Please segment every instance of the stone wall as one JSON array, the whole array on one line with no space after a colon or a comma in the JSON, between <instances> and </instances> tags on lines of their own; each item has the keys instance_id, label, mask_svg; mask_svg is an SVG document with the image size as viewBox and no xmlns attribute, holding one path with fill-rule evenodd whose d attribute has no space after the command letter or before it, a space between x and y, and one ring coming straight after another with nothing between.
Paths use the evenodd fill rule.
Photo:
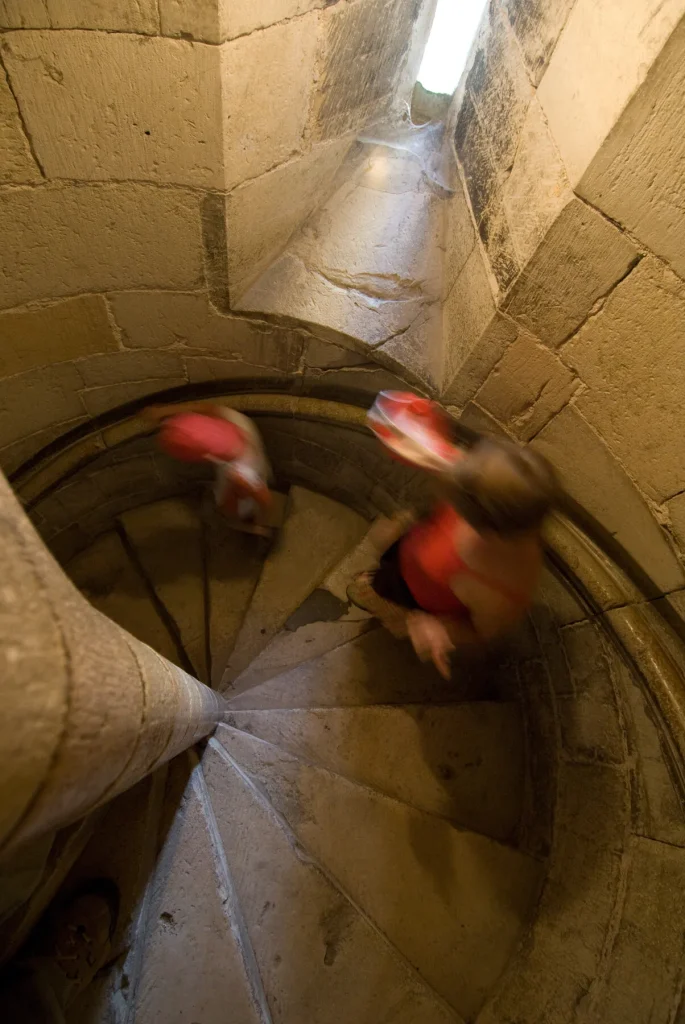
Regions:
<instances>
[{"instance_id":1,"label":"stone wall","mask_svg":"<svg viewBox=\"0 0 685 1024\"><path fill-rule=\"evenodd\" d=\"M193 5L170 0L102 4L99 0L8 0L0 5L0 217L3 227L0 266L0 460L7 472L68 430L123 403L151 393L235 373L235 363L244 362L243 377L260 377L265 366L284 375L297 368L298 344L291 334L230 316L232 301L324 198L359 128L407 96L435 0L230 0L204 0ZM359 56L363 51L365 74L358 75Z\"/></svg>"},{"instance_id":2,"label":"stone wall","mask_svg":"<svg viewBox=\"0 0 685 1024\"><path fill-rule=\"evenodd\" d=\"M450 126L464 186L451 201L444 304L445 401L475 427L504 431L537 447L556 463L571 494L611 532L664 591L683 588L683 495L685 466L682 454L685 348L683 179L683 73L685 49L685 2L602 0L492 0L453 105Z\"/></svg>"}]
</instances>

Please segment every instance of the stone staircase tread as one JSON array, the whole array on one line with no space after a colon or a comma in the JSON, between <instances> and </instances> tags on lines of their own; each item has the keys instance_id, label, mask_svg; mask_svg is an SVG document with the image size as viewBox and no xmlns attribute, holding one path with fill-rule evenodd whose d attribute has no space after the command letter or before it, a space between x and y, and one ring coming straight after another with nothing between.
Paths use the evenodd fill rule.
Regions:
<instances>
[{"instance_id":1,"label":"stone staircase tread","mask_svg":"<svg viewBox=\"0 0 685 1024\"><path fill-rule=\"evenodd\" d=\"M467 1021L475 1018L512 955L537 897L543 868L536 860L488 838L454 827L451 823L369 790L327 770L307 764L265 742L225 726L221 730L221 744L288 823L300 843L341 889L375 924L433 988Z\"/></svg>"},{"instance_id":2,"label":"stone staircase tread","mask_svg":"<svg viewBox=\"0 0 685 1024\"><path fill-rule=\"evenodd\" d=\"M166 607L177 625L181 640L197 676L204 681L208 680L203 540L199 504L191 499L174 498L141 506L119 516L119 520L138 559L160 600Z\"/></svg>"},{"instance_id":3,"label":"stone staircase tread","mask_svg":"<svg viewBox=\"0 0 685 1024\"><path fill-rule=\"evenodd\" d=\"M148 922L133 1018L151 1024L168 1024L170 1020L201 1021L205 1024L225 1024L227 1007L231 1009L231 1024L269 1024L254 998L246 970L242 936L230 910L226 878L222 876L220 852L216 850L194 772L161 854L151 891Z\"/></svg>"},{"instance_id":4,"label":"stone staircase tread","mask_svg":"<svg viewBox=\"0 0 685 1024\"><path fill-rule=\"evenodd\" d=\"M481 834L502 840L513 839L521 814L524 780L523 725L519 703L473 702L438 706L404 705L230 712L225 724L268 742L308 763L324 768L423 811L443 817Z\"/></svg>"},{"instance_id":5,"label":"stone staircase tread","mask_svg":"<svg viewBox=\"0 0 685 1024\"><path fill-rule=\"evenodd\" d=\"M303 853L289 828L217 742L211 739L202 763L219 830L274 1021L285 1024L376 1024L381 1020L392 1020L394 1024L458 1024L459 1020L356 907L341 893L314 861Z\"/></svg>"},{"instance_id":6,"label":"stone staircase tread","mask_svg":"<svg viewBox=\"0 0 685 1024\"><path fill-rule=\"evenodd\" d=\"M260 653L283 626L291 614L319 584L347 551L357 543L366 526L362 517L338 502L300 487L292 487L289 512L281 532L265 560L259 580L246 613L221 685L223 691L237 692L235 680Z\"/></svg>"},{"instance_id":7,"label":"stone staircase tread","mask_svg":"<svg viewBox=\"0 0 685 1024\"><path fill-rule=\"evenodd\" d=\"M407 641L397 641L383 629L373 629L360 636L301 664L240 694L227 694L230 710L251 710L275 708L334 707L380 704L453 703L482 699L511 698L517 691L516 671L513 667L505 672L494 673L491 665L456 661L451 681L444 681L432 666L420 663Z\"/></svg>"}]
</instances>

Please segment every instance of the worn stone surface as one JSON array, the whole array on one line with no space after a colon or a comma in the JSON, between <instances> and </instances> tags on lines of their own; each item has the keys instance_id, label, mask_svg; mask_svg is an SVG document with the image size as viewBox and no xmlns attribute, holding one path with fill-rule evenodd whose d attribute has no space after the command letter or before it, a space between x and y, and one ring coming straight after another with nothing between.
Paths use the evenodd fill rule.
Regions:
<instances>
[{"instance_id":1,"label":"worn stone surface","mask_svg":"<svg viewBox=\"0 0 685 1024\"><path fill-rule=\"evenodd\" d=\"M155 1024L162 1024L175 1016L187 1020L201 1020L207 1024L221 1024L229 1006L237 1024L258 1024L262 1016L253 1002L227 893L226 881L200 801L191 784L165 844L152 886L148 922L136 997L136 1014Z\"/></svg>"},{"instance_id":2,"label":"worn stone surface","mask_svg":"<svg viewBox=\"0 0 685 1024\"><path fill-rule=\"evenodd\" d=\"M88 180L132 179L218 188L223 186L219 58L214 48L170 39L136 37L122 33L49 32L16 34L3 43L3 58L22 104L22 110L38 156L49 177Z\"/></svg>"},{"instance_id":3,"label":"worn stone surface","mask_svg":"<svg viewBox=\"0 0 685 1024\"><path fill-rule=\"evenodd\" d=\"M490 151L485 132L469 89L465 92L458 112L454 137L456 151L463 169L464 181L470 200L476 222L479 226L493 194L497 194L498 176Z\"/></svg>"},{"instance_id":4,"label":"worn stone surface","mask_svg":"<svg viewBox=\"0 0 685 1024\"><path fill-rule=\"evenodd\" d=\"M69 564L67 571L73 582L96 608L108 616L129 632L171 660L178 661L176 646L152 601L144 582L131 562L119 538L113 533L105 535Z\"/></svg>"},{"instance_id":5,"label":"worn stone surface","mask_svg":"<svg viewBox=\"0 0 685 1024\"><path fill-rule=\"evenodd\" d=\"M552 54L575 0L504 0L504 6L522 51L527 68L534 85L538 85Z\"/></svg>"},{"instance_id":6,"label":"worn stone surface","mask_svg":"<svg viewBox=\"0 0 685 1024\"><path fill-rule=\"evenodd\" d=\"M509 345L516 339L519 329L515 322L496 312L489 321L468 354L459 365L455 376L450 380L446 370L444 378L445 382L442 398L445 405L463 409L475 395L488 376L503 356ZM459 316L458 309L455 304L455 316Z\"/></svg>"},{"instance_id":7,"label":"worn stone surface","mask_svg":"<svg viewBox=\"0 0 685 1024\"><path fill-rule=\"evenodd\" d=\"M568 406L544 427L532 444L552 461L559 471L566 489L623 545L661 589L667 592L682 586L683 572L659 525L634 485L606 446L575 408Z\"/></svg>"},{"instance_id":8,"label":"worn stone surface","mask_svg":"<svg viewBox=\"0 0 685 1024\"><path fill-rule=\"evenodd\" d=\"M522 331L508 349L477 394L475 399L478 404L492 414L510 433L528 442L566 404L576 389L578 382L572 373L548 349L527 333Z\"/></svg>"},{"instance_id":9,"label":"worn stone surface","mask_svg":"<svg viewBox=\"0 0 685 1024\"><path fill-rule=\"evenodd\" d=\"M220 43L225 39L222 14L225 8L232 6L224 0L196 0L192 5L182 0L158 0L159 16L162 35L189 38L210 43Z\"/></svg>"},{"instance_id":10,"label":"worn stone surface","mask_svg":"<svg viewBox=\"0 0 685 1024\"><path fill-rule=\"evenodd\" d=\"M445 252L443 268L443 299L447 298L472 251L475 243L475 233L469 201L460 180L456 185L454 194L444 206L444 238Z\"/></svg>"},{"instance_id":11,"label":"worn stone surface","mask_svg":"<svg viewBox=\"0 0 685 1024\"><path fill-rule=\"evenodd\" d=\"M579 410L601 435L626 469L650 497L662 501L681 490L685 481L682 452L677 440L685 428L685 415L682 400L685 360L685 283L658 261L648 257L608 297L600 315L590 319L563 349L562 357L589 387L577 400Z\"/></svg>"},{"instance_id":12,"label":"worn stone surface","mask_svg":"<svg viewBox=\"0 0 685 1024\"><path fill-rule=\"evenodd\" d=\"M301 226L331 188L336 173L353 141L347 136L342 139L315 146L306 154L245 183L233 191L226 199L226 231L230 241L228 247L228 271L234 308L256 309L243 293L259 273L279 254L295 231Z\"/></svg>"},{"instance_id":13,"label":"worn stone surface","mask_svg":"<svg viewBox=\"0 0 685 1024\"><path fill-rule=\"evenodd\" d=\"M306 765L273 747L221 726L221 742L244 770L260 785L301 842L419 973L451 1006L468 1019L475 1016L511 954L539 885L539 864L489 839L455 829L443 820L374 793L325 770ZM353 820L356 824L354 843L341 842Z\"/></svg>"},{"instance_id":14,"label":"worn stone surface","mask_svg":"<svg viewBox=\"0 0 685 1024\"><path fill-rule=\"evenodd\" d=\"M578 190L581 195L631 231L654 252L666 260L681 277L685 276L685 248L683 244L683 218L676 199L683 189L683 167L685 160L685 143L680 125L680 116L685 72L682 59L684 30L682 22L664 48L643 84L635 95L581 179Z\"/></svg>"},{"instance_id":15,"label":"worn stone surface","mask_svg":"<svg viewBox=\"0 0 685 1024\"><path fill-rule=\"evenodd\" d=\"M41 173L31 152L30 145L22 124L16 102L11 90L4 68L0 64L0 183L35 183L41 180Z\"/></svg>"},{"instance_id":16,"label":"worn stone surface","mask_svg":"<svg viewBox=\"0 0 685 1024\"><path fill-rule=\"evenodd\" d=\"M449 384L457 375L467 358L491 323L495 314L492 288L481 250L476 246L466 262L444 304L443 313L445 360L445 381Z\"/></svg>"},{"instance_id":17,"label":"worn stone surface","mask_svg":"<svg viewBox=\"0 0 685 1024\"><path fill-rule=\"evenodd\" d=\"M610 290L628 271L637 258L636 249L628 239L608 221L577 199L571 199L550 229L504 304L507 312L531 332L551 347L556 347L568 338L587 316L596 301Z\"/></svg>"},{"instance_id":18,"label":"worn stone surface","mask_svg":"<svg viewBox=\"0 0 685 1024\"><path fill-rule=\"evenodd\" d=\"M418 1020L431 1024L448 1024L454 1017L416 976L363 915L322 871L297 849L293 835L260 793L227 762L220 746L213 741L203 759L204 770L236 890L274 1020L288 1024L314 1019L324 1024L357 1024L390 1018L398 1024L413 1024Z\"/></svg>"},{"instance_id":19,"label":"worn stone surface","mask_svg":"<svg viewBox=\"0 0 685 1024\"><path fill-rule=\"evenodd\" d=\"M313 660L308 661L257 687L230 699L230 710L250 710L275 708L350 707L374 704L400 705L422 703L448 703L469 699L486 699L503 696L507 687L492 666L472 666L465 660L456 668L451 682L443 681L432 665L417 662L408 643L396 641L383 630L373 630Z\"/></svg>"},{"instance_id":20,"label":"worn stone surface","mask_svg":"<svg viewBox=\"0 0 685 1024\"><path fill-rule=\"evenodd\" d=\"M205 510L204 522L206 553L208 623L208 634L211 677L214 686L218 686L231 653L260 575L265 552L259 539L227 529L222 517L218 513Z\"/></svg>"},{"instance_id":21,"label":"worn stone surface","mask_svg":"<svg viewBox=\"0 0 685 1024\"><path fill-rule=\"evenodd\" d=\"M685 491L666 503L669 519L673 533L682 553L685 553Z\"/></svg>"},{"instance_id":22,"label":"worn stone surface","mask_svg":"<svg viewBox=\"0 0 685 1024\"><path fill-rule=\"evenodd\" d=\"M511 838L520 817L523 781L523 733L517 705L482 702L429 709L413 706L229 712L227 724L276 745L289 753L424 811L453 820L461 826L498 839Z\"/></svg>"},{"instance_id":23,"label":"worn stone surface","mask_svg":"<svg viewBox=\"0 0 685 1024\"><path fill-rule=\"evenodd\" d=\"M206 683L208 674L205 634L206 625L204 585L204 564L199 509L195 503L176 499L156 503L133 510L122 516L122 525L148 580L173 619L196 676Z\"/></svg>"},{"instance_id":24,"label":"worn stone surface","mask_svg":"<svg viewBox=\"0 0 685 1024\"><path fill-rule=\"evenodd\" d=\"M49 23L34 27L51 27L55 29L80 29L84 28L153 34L159 30L159 20L155 0L137 0L132 4L124 0L84 0L76 4L69 0L44 0L49 17Z\"/></svg>"},{"instance_id":25,"label":"worn stone surface","mask_svg":"<svg viewBox=\"0 0 685 1024\"><path fill-rule=\"evenodd\" d=\"M15 472L26 461L38 453L42 448L81 423L86 419L85 409L82 416L67 421L62 423L58 423L32 434L26 435L12 444L0 448L0 465L6 476Z\"/></svg>"},{"instance_id":26,"label":"worn stone surface","mask_svg":"<svg viewBox=\"0 0 685 1024\"><path fill-rule=\"evenodd\" d=\"M685 10L682 0L663 3L658 0L631 0L629 9L613 0L577 0L538 88L538 95L567 168L572 185L577 184L634 92L643 82L651 65Z\"/></svg>"},{"instance_id":27,"label":"worn stone surface","mask_svg":"<svg viewBox=\"0 0 685 1024\"><path fill-rule=\"evenodd\" d=\"M84 296L47 306L37 307L20 312L0 314L0 335L3 339L0 353L0 374L6 376L64 361L117 349L117 343L108 319L104 299L100 296Z\"/></svg>"},{"instance_id":28,"label":"worn stone surface","mask_svg":"<svg viewBox=\"0 0 685 1024\"><path fill-rule=\"evenodd\" d=\"M379 117L391 95L409 48L413 25L421 9L420 0L367 0L358 4L331 4L322 17L323 44L317 60L319 83L313 102L312 117L317 138L330 138L356 128L372 117Z\"/></svg>"},{"instance_id":29,"label":"worn stone surface","mask_svg":"<svg viewBox=\"0 0 685 1024\"><path fill-rule=\"evenodd\" d=\"M325 6L331 0L263 0L259 3L255 3L251 0L224 0L219 5L221 12L224 36L229 39L248 34L258 29L262 29L278 22L297 17L311 10Z\"/></svg>"},{"instance_id":30,"label":"worn stone surface","mask_svg":"<svg viewBox=\"0 0 685 1024\"><path fill-rule=\"evenodd\" d=\"M57 425L81 418L85 411L78 392L82 386L82 379L73 365L66 364L61 366L34 370L8 378L0 383L0 442L5 446L37 432L52 429Z\"/></svg>"},{"instance_id":31,"label":"worn stone surface","mask_svg":"<svg viewBox=\"0 0 685 1024\"><path fill-rule=\"evenodd\" d=\"M48 186L30 190L14 190L0 194L0 213L3 224L3 246L0 255L0 306L6 308L44 297L56 298L77 293L134 288L160 288L185 289L198 287L202 273L201 239L198 200L193 193L132 185Z\"/></svg>"},{"instance_id":32,"label":"worn stone surface","mask_svg":"<svg viewBox=\"0 0 685 1024\"><path fill-rule=\"evenodd\" d=\"M282 23L237 39L223 47L221 53L221 77L223 101L227 115L224 124L223 141L225 169L225 187L229 189L249 178L253 178L282 163L301 150L309 106L317 41L318 15L314 12L309 16ZM278 104L270 101L275 97L279 97Z\"/></svg>"},{"instance_id":33,"label":"worn stone surface","mask_svg":"<svg viewBox=\"0 0 685 1024\"><path fill-rule=\"evenodd\" d=\"M187 383L185 371L181 370L178 376L173 376L137 381L91 387L82 392L83 402L90 416L96 416L130 402L137 401L175 387L179 387Z\"/></svg>"},{"instance_id":34,"label":"worn stone surface","mask_svg":"<svg viewBox=\"0 0 685 1024\"><path fill-rule=\"evenodd\" d=\"M569 200L571 194L565 170L537 99L533 99L529 104L525 119L517 136L511 171L502 187L502 201L514 249L520 266L525 267L548 231Z\"/></svg>"},{"instance_id":35,"label":"worn stone surface","mask_svg":"<svg viewBox=\"0 0 685 1024\"><path fill-rule=\"evenodd\" d=\"M289 616L326 575L329 570L360 538L364 530L364 521L357 514L326 497L298 488L292 488L290 495L290 508L276 546L265 562L259 582L227 668L223 686L229 685L260 652L283 625Z\"/></svg>"},{"instance_id":36,"label":"worn stone surface","mask_svg":"<svg viewBox=\"0 0 685 1024\"><path fill-rule=\"evenodd\" d=\"M645 839L635 839L630 845L630 862L625 902L618 932L601 986L593 998L593 1009L596 1019L613 1023L628 1019L638 1022L669 1020L682 985L683 907L683 882L685 878L685 851Z\"/></svg>"},{"instance_id":37,"label":"worn stone surface","mask_svg":"<svg viewBox=\"0 0 685 1024\"><path fill-rule=\"evenodd\" d=\"M2 0L0 7L0 28L50 28L50 23L47 11L46 0L42 0L27 7L23 0Z\"/></svg>"},{"instance_id":38,"label":"worn stone surface","mask_svg":"<svg viewBox=\"0 0 685 1024\"><path fill-rule=\"evenodd\" d=\"M560 625L566 625L583 620L589 614L566 584L547 566L543 571L538 590L539 599L546 604L552 613L556 622Z\"/></svg>"},{"instance_id":39,"label":"worn stone surface","mask_svg":"<svg viewBox=\"0 0 685 1024\"><path fill-rule=\"evenodd\" d=\"M177 378L183 375L181 357L175 352L161 353L141 351L121 352L91 357L78 363L78 370L84 384L87 388L141 381L155 378L161 380L167 378Z\"/></svg>"}]
</instances>

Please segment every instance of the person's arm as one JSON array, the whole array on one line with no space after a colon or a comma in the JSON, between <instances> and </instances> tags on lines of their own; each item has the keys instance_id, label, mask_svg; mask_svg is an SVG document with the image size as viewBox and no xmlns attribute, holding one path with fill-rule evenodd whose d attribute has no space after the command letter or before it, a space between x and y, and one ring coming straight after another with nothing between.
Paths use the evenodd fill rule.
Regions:
<instances>
[{"instance_id":1,"label":"person's arm","mask_svg":"<svg viewBox=\"0 0 685 1024\"><path fill-rule=\"evenodd\" d=\"M436 668L444 678L450 679L450 656L458 648L481 646L507 633L520 617L520 609L506 602L484 603L469 609L469 618L457 619L440 618L421 611L409 612L406 619L408 635L419 658L424 661L432 660Z\"/></svg>"}]
</instances>

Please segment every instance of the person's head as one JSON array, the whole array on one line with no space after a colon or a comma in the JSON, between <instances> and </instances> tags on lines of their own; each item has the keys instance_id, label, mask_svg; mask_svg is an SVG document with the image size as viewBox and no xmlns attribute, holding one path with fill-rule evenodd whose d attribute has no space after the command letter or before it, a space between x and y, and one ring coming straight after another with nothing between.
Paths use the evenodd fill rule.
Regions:
<instances>
[{"instance_id":1,"label":"person's head","mask_svg":"<svg viewBox=\"0 0 685 1024\"><path fill-rule=\"evenodd\" d=\"M462 517L479 533L491 532L506 535L539 528L547 514L558 500L559 486L555 472L547 460L529 448L498 440L481 440L468 450L456 466L441 477L442 488L445 495Z\"/></svg>"},{"instance_id":2,"label":"person's head","mask_svg":"<svg viewBox=\"0 0 685 1024\"><path fill-rule=\"evenodd\" d=\"M158 439L160 446L164 452L179 460L193 462L206 460L231 461L239 457L244 451L245 441L240 431L231 423L220 418L196 413L180 413L166 419L161 426Z\"/></svg>"}]
</instances>

